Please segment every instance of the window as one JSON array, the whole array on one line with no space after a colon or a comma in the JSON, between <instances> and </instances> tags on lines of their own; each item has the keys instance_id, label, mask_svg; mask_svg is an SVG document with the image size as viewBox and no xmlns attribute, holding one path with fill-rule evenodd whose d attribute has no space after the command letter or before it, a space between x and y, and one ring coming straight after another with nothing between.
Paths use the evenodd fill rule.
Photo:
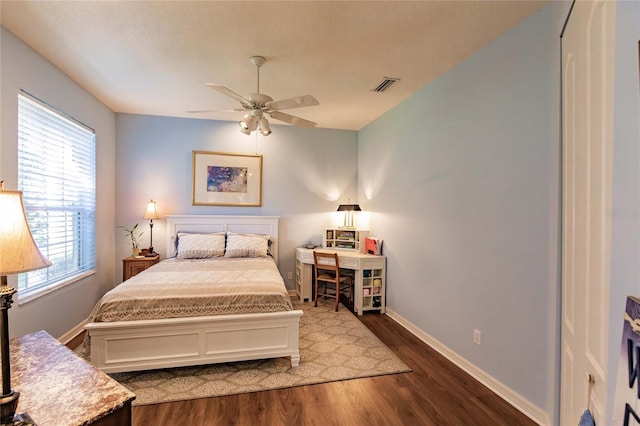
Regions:
<instances>
[{"instance_id":1,"label":"window","mask_svg":"<svg viewBox=\"0 0 640 426\"><path fill-rule=\"evenodd\" d=\"M95 131L22 91L18 96L18 187L22 190L27 219L34 238L41 251L52 263L51 267L18 275L18 290L21 301L30 299L95 272L95 166L96 162Z\"/></svg>"}]
</instances>

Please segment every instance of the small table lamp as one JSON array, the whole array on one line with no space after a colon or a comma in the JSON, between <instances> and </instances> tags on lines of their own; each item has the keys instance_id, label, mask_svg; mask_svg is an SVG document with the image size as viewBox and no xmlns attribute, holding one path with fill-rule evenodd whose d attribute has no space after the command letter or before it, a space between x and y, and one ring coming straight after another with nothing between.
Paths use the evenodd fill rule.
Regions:
<instances>
[{"instance_id":1,"label":"small table lamp","mask_svg":"<svg viewBox=\"0 0 640 426\"><path fill-rule=\"evenodd\" d=\"M0 287L0 349L2 364L2 396L0 396L0 424L34 424L32 419L26 414L15 414L20 393L11 389L10 353L8 323L8 310L13 303L12 295L17 291L7 283L7 275L26 272L50 266L52 265L39 250L33 238L28 226L22 200L22 191L4 190L4 182L0 182L0 274L1 278Z\"/></svg>"},{"instance_id":2,"label":"small table lamp","mask_svg":"<svg viewBox=\"0 0 640 426\"><path fill-rule=\"evenodd\" d=\"M152 239L153 237L153 219L159 219L160 217L157 212L156 205L155 201L150 200L147 205L146 211L142 219L150 219L150 243L149 252L145 255L148 257L152 257L158 254L154 252Z\"/></svg>"},{"instance_id":3,"label":"small table lamp","mask_svg":"<svg viewBox=\"0 0 640 426\"><path fill-rule=\"evenodd\" d=\"M353 220L353 211L361 211L360 205L356 204L340 204L337 211L344 211L345 213L344 220L344 224L342 228L350 229L354 229Z\"/></svg>"}]
</instances>

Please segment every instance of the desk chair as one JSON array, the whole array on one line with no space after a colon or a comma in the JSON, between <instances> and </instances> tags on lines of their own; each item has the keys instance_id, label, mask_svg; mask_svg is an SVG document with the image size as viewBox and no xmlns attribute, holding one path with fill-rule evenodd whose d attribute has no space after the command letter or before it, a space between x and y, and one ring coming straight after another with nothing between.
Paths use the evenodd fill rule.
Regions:
<instances>
[{"instance_id":1,"label":"desk chair","mask_svg":"<svg viewBox=\"0 0 640 426\"><path fill-rule=\"evenodd\" d=\"M341 274L341 270L338 263L338 255L335 253L324 253L314 251L315 281L315 292L314 307L317 307L318 299L321 295L327 298L336 298L335 311L338 311L341 292L345 292L350 302L353 297L353 277L350 275Z\"/></svg>"}]
</instances>

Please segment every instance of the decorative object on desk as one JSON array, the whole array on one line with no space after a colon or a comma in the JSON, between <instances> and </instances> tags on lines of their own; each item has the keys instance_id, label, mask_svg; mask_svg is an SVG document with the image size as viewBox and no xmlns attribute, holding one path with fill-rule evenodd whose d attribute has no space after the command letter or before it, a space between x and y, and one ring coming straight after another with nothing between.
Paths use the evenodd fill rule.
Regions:
<instances>
[{"instance_id":1,"label":"decorative object on desk","mask_svg":"<svg viewBox=\"0 0 640 426\"><path fill-rule=\"evenodd\" d=\"M366 237L365 239L366 253L376 255L382 255L382 250L383 240L375 237Z\"/></svg>"},{"instance_id":2,"label":"decorative object on desk","mask_svg":"<svg viewBox=\"0 0 640 426\"><path fill-rule=\"evenodd\" d=\"M140 254L139 240L143 233L143 232L138 230L138 222L130 228L127 228L123 226L118 226L125 230L125 235L131 239L132 249L132 256L137 258Z\"/></svg>"},{"instance_id":3,"label":"decorative object on desk","mask_svg":"<svg viewBox=\"0 0 640 426\"><path fill-rule=\"evenodd\" d=\"M315 244L310 241L306 243L303 247L304 248L309 249L313 249L317 247Z\"/></svg>"},{"instance_id":4,"label":"decorative object on desk","mask_svg":"<svg viewBox=\"0 0 640 426\"><path fill-rule=\"evenodd\" d=\"M150 244L149 249L145 256L149 257L153 257L157 254L154 252L152 239L153 237L153 219L161 219L157 212L156 207L156 202L151 199L148 203L146 211L142 219L146 219L150 220Z\"/></svg>"},{"instance_id":5,"label":"decorative object on desk","mask_svg":"<svg viewBox=\"0 0 640 426\"><path fill-rule=\"evenodd\" d=\"M0 424L22 424L27 425L34 424L32 419L26 414L15 414L20 393L11 389L11 378L8 321L8 310L13 302L12 297L16 290L7 283L7 275L26 272L51 266L51 262L39 251L28 226L23 204L21 191L4 190L4 182L0 182L0 274L1 278L0 289L0 348L2 364L2 396L0 396Z\"/></svg>"},{"instance_id":6,"label":"decorative object on desk","mask_svg":"<svg viewBox=\"0 0 640 426\"><path fill-rule=\"evenodd\" d=\"M262 155L235 154L200 151L193 151L192 198L192 205L247 206L261 206L262 184Z\"/></svg>"},{"instance_id":7,"label":"decorative object on desk","mask_svg":"<svg viewBox=\"0 0 640 426\"><path fill-rule=\"evenodd\" d=\"M337 211L341 211L345 212L343 229L354 229L353 214L354 211L361 211L360 205L356 204L340 204Z\"/></svg>"}]
</instances>

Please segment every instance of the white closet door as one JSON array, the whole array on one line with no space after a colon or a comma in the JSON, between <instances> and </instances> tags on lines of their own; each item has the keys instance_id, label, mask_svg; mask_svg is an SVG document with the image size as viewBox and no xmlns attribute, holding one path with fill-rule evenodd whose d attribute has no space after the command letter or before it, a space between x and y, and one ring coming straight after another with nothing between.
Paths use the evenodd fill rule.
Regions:
<instances>
[{"instance_id":1,"label":"white closet door","mask_svg":"<svg viewBox=\"0 0 640 426\"><path fill-rule=\"evenodd\" d=\"M610 263L612 137L613 133L613 78L615 1L579 1L575 3L562 39L563 180L562 315L561 400L561 425L576 425L587 406L587 373L591 374L595 381L589 407L598 425L606 425L606 377L608 334Z\"/></svg>"}]
</instances>

